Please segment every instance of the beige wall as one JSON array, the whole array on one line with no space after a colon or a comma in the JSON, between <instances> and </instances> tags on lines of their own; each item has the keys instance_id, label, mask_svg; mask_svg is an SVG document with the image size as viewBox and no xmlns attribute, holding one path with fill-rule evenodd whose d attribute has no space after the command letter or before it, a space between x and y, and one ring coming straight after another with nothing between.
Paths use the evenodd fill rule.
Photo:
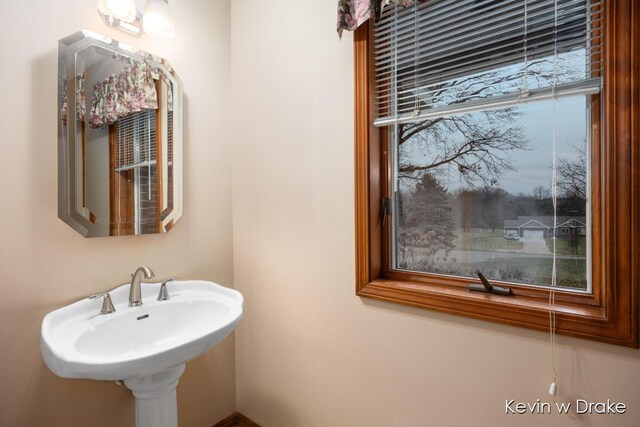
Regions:
<instances>
[{"instance_id":1,"label":"beige wall","mask_svg":"<svg viewBox=\"0 0 640 427\"><path fill-rule=\"evenodd\" d=\"M640 352L561 336L559 340L560 399L622 400L631 408L624 416L505 417L504 401L511 398L527 402L545 398L549 380L547 336L542 333L360 299L354 295L352 39L348 33L340 43L334 31L336 0L193 0L171 1L178 27L175 41L135 40L102 26L92 0L47 1L0 1L2 53L0 119L2 153L0 179L0 426L133 426L133 399L128 391L111 383L58 379L41 362L38 339L41 319L47 312L85 296L124 283L135 266L148 263L159 276L197 277L235 286L246 296L245 316L237 332L235 361L233 337L188 365L178 391L181 426L208 426L232 412L237 408L266 427L474 425L522 425L633 426L640 424ZM183 79L186 98L185 131L185 215L171 232L162 236L84 239L56 218L56 40L81 28L101 32L167 57ZM231 193L230 105L233 113L233 199Z\"/></svg>"},{"instance_id":2,"label":"beige wall","mask_svg":"<svg viewBox=\"0 0 640 427\"><path fill-rule=\"evenodd\" d=\"M98 0L31 0L9 1L1 0L0 44L1 48L0 71L0 147L0 318L0 425L10 427L37 426L71 427L80 426L134 426L134 400L128 391L111 383L57 378L44 366L39 353L39 331L42 318L49 311L96 292L109 289L127 281L131 272L139 265L148 264L160 278L171 276L208 279L227 285L232 285L232 261L229 98L229 0L184 0L171 2L177 25L177 37L171 41L155 41L145 37L139 40L109 29L100 22L96 9ZM168 58L183 80L186 99L185 124L185 214L169 234L138 237L85 239L57 218L56 101L57 40L82 28L109 35ZM235 411L234 338L230 337L213 350L189 364L178 388L181 426L208 426Z\"/></svg>"},{"instance_id":3,"label":"beige wall","mask_svg":"<svg viewBox=\"0 0 640 427\"><path fill-rule=\"evenodd\" d=\"M236 356L238 409L266 427L385 426L537 425L564 426L640 426L640 351L559 336L559 400L575 399L624 401L630 408L625 416L504 416L505 398L534 402L538 397L546 401L550 378L548 337L543 333L362 299L354 295L353 144L353 78L351 34L339 41L334 31L336 0L233 0L232 5L232 86L234 95L233 192L235 285L246 297L245 317L236 332Z\"/></svg>"}]
</instances>

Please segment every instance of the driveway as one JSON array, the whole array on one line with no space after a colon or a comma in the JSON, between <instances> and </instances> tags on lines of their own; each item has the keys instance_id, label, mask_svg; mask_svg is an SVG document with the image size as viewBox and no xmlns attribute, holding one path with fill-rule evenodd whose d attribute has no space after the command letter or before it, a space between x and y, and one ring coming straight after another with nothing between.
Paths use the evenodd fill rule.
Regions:
<instances>
[{"instance_id":1,"label":"driveway","mask_svg":"<svg viewBox=\"0 0 640 427\"><path fill-rule=\"evenodd\" d=\"M534 254L544 255L548 255L552 254L543 238L526 238L522 237L519 241L523 243L523 248L517 252L521 253Z\"/></svg>"}]
</instances>

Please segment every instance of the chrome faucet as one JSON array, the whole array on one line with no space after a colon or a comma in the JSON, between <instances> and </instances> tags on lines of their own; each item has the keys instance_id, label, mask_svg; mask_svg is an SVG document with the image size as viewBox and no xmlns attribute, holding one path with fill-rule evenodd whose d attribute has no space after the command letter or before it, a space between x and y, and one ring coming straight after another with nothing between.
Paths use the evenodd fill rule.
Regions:
<instances>
[{"instance_id":1,"label":"chrome faucet","mask_svg":"<svg viewBox=\"0 0 640 427\"><path fill-rule=\"evenodd\" d=\"M129 307L142 306L141 289L140 283L141 281L141 274L144 274L144 279L149 279L154 277L154 273L149 267L145 266L140 266L132 275L129 297Z\"/></svg>"}]
</instances>

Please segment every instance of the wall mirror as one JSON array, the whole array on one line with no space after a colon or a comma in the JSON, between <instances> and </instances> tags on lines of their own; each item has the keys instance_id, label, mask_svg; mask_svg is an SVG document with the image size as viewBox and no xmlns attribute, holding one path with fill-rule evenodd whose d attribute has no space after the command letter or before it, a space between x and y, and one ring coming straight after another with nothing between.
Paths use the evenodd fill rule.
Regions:
<instances>
[{"instance_id":1,"label":"wall mirror","mask_svg":"<svg viewBox=\"0 0 640 427\"><path fill-rule=\"evenodd\" d=\"M182 84L172 67L163 59L131 47L107 37L84 30L59 40L58 81L58 217L86 237L117 236L167 232L182 215Z\"/></svg>"}]
</instances>

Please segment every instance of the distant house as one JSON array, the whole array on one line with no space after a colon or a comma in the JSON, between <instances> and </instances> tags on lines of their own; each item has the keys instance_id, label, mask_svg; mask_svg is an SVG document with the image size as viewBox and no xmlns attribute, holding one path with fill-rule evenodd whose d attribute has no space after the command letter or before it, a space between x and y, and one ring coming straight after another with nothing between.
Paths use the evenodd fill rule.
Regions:
<instances>
[{"instance_id":1,"label":"distant house","mask_svg":"<svg viewBox=\"0 0 640 427\"><path fill-rule=\"evenodd\" d=\"M504 220L504 233L505 237L540 238L546 238L554 236L553 223L553 216L518 216L517 220ZM557 217L555 237L566 237L574 235L581 236L586 235L586 219L583 217Z\"/></svg>"}]
</instances>

